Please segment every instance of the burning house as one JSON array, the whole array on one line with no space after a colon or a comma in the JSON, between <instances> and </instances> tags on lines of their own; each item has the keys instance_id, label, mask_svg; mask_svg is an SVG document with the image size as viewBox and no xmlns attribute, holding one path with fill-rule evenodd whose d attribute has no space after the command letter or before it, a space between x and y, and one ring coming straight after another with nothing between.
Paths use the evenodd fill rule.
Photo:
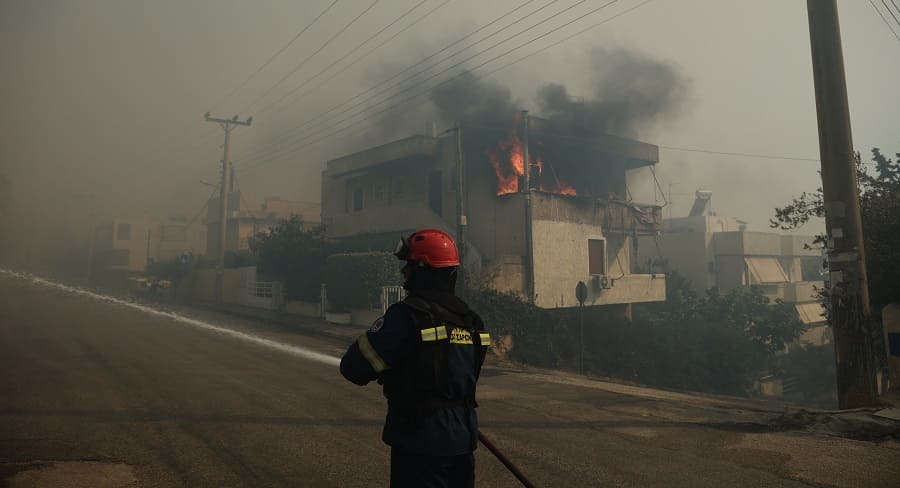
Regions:
<instances>
[{"instance_id":1,"label":"burning house","mask_svg":"<svg viewBox=\"0 0 900 488\"><path fill-rule=\"evenodd\" d=\"M638 236L658 233L661 223L661 207L632 202L628 187L629 174L658 162L657 146L615 136L580 133L522 112L504 128L467 127L440 135L416 135L329 161L322 177L322 215L327 237L346 243L349 250L388 249L400 235L422 227L438 227L454 235L461 244L465 272L499 290L517 293L544 308L577 306L574 289L579 280L589 284L586 305L618 305L665 300L665 276L636 273Z\"/></svg>"}]
</instances>

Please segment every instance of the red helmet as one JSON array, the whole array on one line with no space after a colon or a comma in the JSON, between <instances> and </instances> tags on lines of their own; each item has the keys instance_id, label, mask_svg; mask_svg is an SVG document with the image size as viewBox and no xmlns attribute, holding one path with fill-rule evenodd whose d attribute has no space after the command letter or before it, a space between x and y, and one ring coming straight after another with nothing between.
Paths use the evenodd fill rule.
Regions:
<instances>
[{"instance_id":1,"label":"red helmet","mask_svg":"<svg viewBox=\"0 0 900 488\"><path fill-rule=\"evenodd\" d=\"M450 235L443 231L436 229L423 229L413 233L408 237L402 237L394 253L399 259L409 261L418 261L434 268L454 267L460 265L457 247Z\"/></svg>"}]
</instances>

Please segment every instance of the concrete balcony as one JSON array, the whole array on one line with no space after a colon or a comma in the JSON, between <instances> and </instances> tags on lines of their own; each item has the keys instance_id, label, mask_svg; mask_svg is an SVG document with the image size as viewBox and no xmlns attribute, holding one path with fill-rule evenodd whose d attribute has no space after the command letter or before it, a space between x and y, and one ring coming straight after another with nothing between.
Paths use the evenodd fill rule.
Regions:
<instances>
[{"instance_id":1,"label":"concrete balcony","mask_svg":"<svg viewBox=\"0 0 900 488\"><path fill-rule=\"evenodd\" d=\"M818 297L816 289L821 289L825 286L823 281L812 281L806 282L786 283L784 290L784 301L790 303L800 303L813 301L818 299Z\"/></svg>"},{"instance_id":2,"label":"concrete balcony","mask_svg":"<svg viewBox=\"0 0 900 488\"><path fill-rule=\"evenodd\" d=\"M718 232L713 235L713 248L716 255L747 256L769 256L776 257L781 256L782 250L782 242L781 235L771 233L753 232Z\"/></svg>"},{"instance_id":3,"label":"concrete balcony","mask_svg":"<svg viewBox=\"0 0 900 488\"><path fill-rule=\"evenodd\" d=\"M806 248L813 246L814 236L790 235L781 235L781 254L784 256L798 257L809 256L817 257L822 255L822 250L818 248Z\"/></svg>"},{"instance_id":4,"label":"concrete balcony","mask_svg":"<svg viewBox=\"0 0 900 488\"><path fill-rule=\"evenodd\" d=\"M754 286L760 286L763 290L764 295L769 298L770 302L774 303L777 298L783 301L787 301L785 298L787 285L790 285L790 283L768 283L770 284L758 285Z\"/></svg>"},{"instance_id":5,"label":"concrete balcony","mask_svg":"<svg viewBox=\"0 0 900 488\"><path fill-rule=\"evenodd\" d=\"M600 209L600 216L604 232L608 234L647 235L657 235L663 228L662 208L656 205L620 202L613 201Z\"/></svg>"}]
</instances>

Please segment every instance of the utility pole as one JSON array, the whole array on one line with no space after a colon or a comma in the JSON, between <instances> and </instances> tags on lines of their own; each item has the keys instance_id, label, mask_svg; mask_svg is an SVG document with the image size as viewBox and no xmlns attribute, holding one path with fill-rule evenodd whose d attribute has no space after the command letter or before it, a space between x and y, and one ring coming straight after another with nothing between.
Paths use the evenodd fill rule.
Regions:
<instances>
[{"instance_id":1,"label":"utility pole","mask_svg":"<svg viewBox=\"0 0 900 488\"><path fill-rule=\"evenodd\" d=\"M222 303L224 294L224 277L228 208L228 195L231 184L229 167L230 157L230 132L237 126L250 126L253 117L248 117L246 121L239 121L237 114L231 119L211 118L209 111L204 116L206 121L220 124L224 131L225 136L224 145L224 154L221 163L220 209L218 256L216 268L216 279L215 302Z\"/></svg>"},{"instance_id":2,"label":"utility pole","mask_svg":"<svg viewBox=\"0 0 900 488\"><path fill-rule=\"evenodd\" d=\"M457 170L456 192L457 194L457 238L461 264L459 268L459 280L464 290L467 290L468 283L466 282L467 274L465 268L466 246L465 233L467 222L465 199L466 192L465 191L464 164L462 148L462 127L457 123L456 128Z\"/></svg>"},{"instance_id":3,"label":"utility pole","mask_svg":"<svg viewBox=\"0 0 900 488\"><path fill-rule=\"evenodd\" d=\"M836 0L807 0L817 115L827 237L826 249L829 272L830 318L834 333L838 402L841 409L865 407L877 404L877 398L869 308L869 302L856 169Z\"/></svg>"},{"instance_id":4,"label":"utility pole","mask_svg":"<svg viewBox=\"0 0 900 488\"><path fill-rule=\"evenodd\" d=\"M534 260L533 251L532 194L531 189L531 163L529 151L529 115L527 109L521 112L521 135L523 158L525 209L524 208L526 231L525 235L526 253L526 264L525 268L526 280L526 296L529 303L535 303L535 297Z\"/></svg>"}]
</instances>

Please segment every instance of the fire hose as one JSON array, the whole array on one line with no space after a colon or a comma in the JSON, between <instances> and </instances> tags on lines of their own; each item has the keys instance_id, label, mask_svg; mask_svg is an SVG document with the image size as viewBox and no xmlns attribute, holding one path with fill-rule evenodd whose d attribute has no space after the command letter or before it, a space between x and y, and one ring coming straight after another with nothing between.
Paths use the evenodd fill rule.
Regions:
<instances>
[{"instance_id":1,"label":"fire hose","mask_svg":"<svg viewBox=\"0 0 900 488\"><path fill-rule=\"evenodd\" d=\"M479 431L478 436L480 441L526 488L535 488L535 485L529 481L521 471L496 447L492 441Z\"/></svg>"}]
</instances>

